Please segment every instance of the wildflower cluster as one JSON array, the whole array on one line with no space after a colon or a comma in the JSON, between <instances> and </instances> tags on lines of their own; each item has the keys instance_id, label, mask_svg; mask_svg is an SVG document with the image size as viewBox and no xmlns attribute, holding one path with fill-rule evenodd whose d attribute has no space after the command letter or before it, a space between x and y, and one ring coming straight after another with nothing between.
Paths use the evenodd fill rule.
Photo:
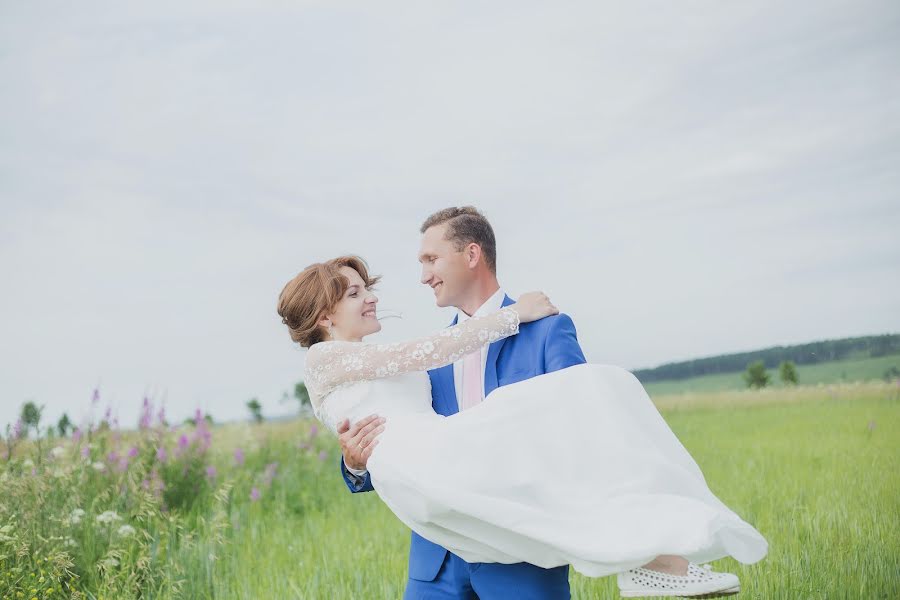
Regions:
<instances>
[{"instance_id":1,"label":"wildflower cluster","mask_svg":"<svg viewBox=\"0 0 900 600\"><path fill-rule=\"evenodd\" d=\"M324 446L334 450L334 443L320 441L315 425L296 442L269 439L264 430L249 427L236 429L240 436L214 444L211 420L199 410L184 425L172 426L166 422L164 407L157 410L150 399L145 397L136 430L122 430L109 407L98 424L88 421L67 436L29 440L20 424L7 427L7 435L0 442L4 452L0 469L0 598L133 598L156 597L162 589L171 597L195 597L209 582L195 576L198 571L211 578L219 549L226 546L231 531L241 526L241 519L251 517L245 507L263 507L278 496L280 481L300 482L326 468ZM293 485L279 496L298 511L314 500L304 485ZM99 391L94 392L92 407L99 403Z\"/></svg>"}]
</instances>

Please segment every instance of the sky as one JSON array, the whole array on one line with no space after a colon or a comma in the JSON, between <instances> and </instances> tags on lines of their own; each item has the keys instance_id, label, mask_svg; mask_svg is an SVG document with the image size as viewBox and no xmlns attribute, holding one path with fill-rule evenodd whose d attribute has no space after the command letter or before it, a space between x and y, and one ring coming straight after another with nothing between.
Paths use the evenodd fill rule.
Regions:
<instances>
[{"instance_id":1,"label":"sky","mask_svg":"<svg viewBox=\"0 0 900 600\"><path fill-rule=\"evenodd\" d=\"M246 401L257 396L269 417L297 411L281 395L303 377L304 351L292 344L274 306L284 284L310 263L349 253L360 254L382 277L379 306L399 312L372 341L394 341L436 330L452 320L454 310L436 308L431 290L419 283L418 228L429 213L448 206L474 204L490 219L498 238L498 279L511 296L539 288L574 319L587 360L635 369L696 357L849 336L900 331L900 3L870 0L798 2L513 2L363 3L325 2L35 2L0 3L0 429L30 400L45 406L45 420L54 422L64 412L80 424L110 408L124 426L134 426L145 395L180 419L201 408L219 422L247 417Z\"/></svg>"}]
</instances>

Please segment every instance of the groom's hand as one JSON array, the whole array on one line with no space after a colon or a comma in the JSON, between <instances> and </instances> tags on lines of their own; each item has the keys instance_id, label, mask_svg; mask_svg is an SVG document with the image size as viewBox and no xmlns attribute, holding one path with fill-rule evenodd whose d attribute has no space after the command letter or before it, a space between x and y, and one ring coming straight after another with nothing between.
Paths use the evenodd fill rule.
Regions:
<instances>
[{"instance_id":1,"label":"groom's hand","mask_svg":"<svg viewBox=\"0 0 900 600\"><path fill-rule=\"evenodd\" d=\"M353 470L365 470L367 462L374 448L378 443L377 436L384 431L385 419L373 414L356 423L351 428L348 418L341 422L337 429L345 465Z\"/></svg>"}]
</instances>

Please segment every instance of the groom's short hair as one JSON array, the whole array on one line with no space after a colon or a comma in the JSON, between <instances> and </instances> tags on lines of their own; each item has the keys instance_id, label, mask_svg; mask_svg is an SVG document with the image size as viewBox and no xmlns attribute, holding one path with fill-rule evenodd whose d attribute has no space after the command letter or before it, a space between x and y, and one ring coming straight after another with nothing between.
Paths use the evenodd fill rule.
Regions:
<instances>
[{"instance_id":1,"label":"groom's short hair","mask_svg":"<svg viewBox=\"0 0 900 600\"><path fill-rule=\"evenodd\" d=\"M474 243L479 244L486 264L492 273L496 274L496 241L493 229L484 215L476 208L472 206L463 206L461 207L449 207L434 213L427 218L421 227L420 232L424 234L429 228L446 223L447 227L445 239L453 242L458 250L462 250L467 244Z\"/></svg>"}]
</instances>

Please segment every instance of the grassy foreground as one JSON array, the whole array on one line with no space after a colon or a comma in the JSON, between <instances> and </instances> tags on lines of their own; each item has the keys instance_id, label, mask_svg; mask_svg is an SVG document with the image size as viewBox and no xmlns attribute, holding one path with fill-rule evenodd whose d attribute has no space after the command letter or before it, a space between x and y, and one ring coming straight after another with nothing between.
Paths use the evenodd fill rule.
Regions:
<instances>
[{"instance_id":1,"label":"grassy foreground","mask_svg":"<svg viewBox=\"0 0 900 600\"><path fill-rule=\"evenodd\" d=\"M316 433L308 420L282 424L215 428L208 449L194 432L148 430L120 438L123 447L138 447L133 463L124 468L94 466L110 457L91 454L87 460L71 440L36 466L33 446L19 448L11 461L0 467L0 598L399 598L405 586L408 532L373 494L349 494L337 474L338 451L333 437ZM745 598L900 598L900 435L900 393L895 385L868 384L798 389L790 393L773 390L656 398L664 417L701 466L714 493L765 535L770 544L770 555L758 564L745 567L728 558L713 565L740 574ZM574 598L617 598L614 577L593 580L571 573ZM185 464L195 465L197 470L183 494L191 499L142 485L154 468L161 482L178 491ZM164 465L178 467L162 473L157 455L159 446L172 448ZM95 433L89 455L99 447L107 433ZM99 519L112 510L120 520ZM74 510L86 511L74 524Z\"/></svg>"}]
</instances>

